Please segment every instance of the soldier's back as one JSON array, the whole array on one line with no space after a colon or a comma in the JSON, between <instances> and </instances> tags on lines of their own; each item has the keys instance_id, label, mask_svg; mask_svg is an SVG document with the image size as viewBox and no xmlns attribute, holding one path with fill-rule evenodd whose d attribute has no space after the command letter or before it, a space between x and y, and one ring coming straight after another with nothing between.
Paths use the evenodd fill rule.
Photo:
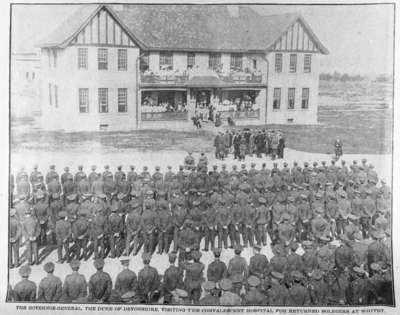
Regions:
<instances>
[{"instance_id":1,"label":"soldier's back","mask_svg":"<svg viewBox=\"0 0 400 315\"><path fill-rule=\"evenodd\" d=\"M207 277L208 281L218 282L223 279L227 271L227 267L225 263L221 261L214 261L210 263L207 269Z\"/></svg>"},{"instance_id":2,"label":"soldier's back","mask_svg":"<svg viewBox=\"0 0 400 315\"><path fill-rule=\"evenodd\" d=\"M15 285L13 290L15 302L32 302L36 300L36 285L34 282L27 279L23 279Z\"/></svg>"},{"instance_id":3,"label":"soldier's back","mask_svg":"<svg viewBox=\"0 0 400 315\"><path fill-rule=\"evenodd\" d=\"M87 284L86 280L84 276L78 273L72 273L74 274L67 275L64 282L63 287L63 299L66 301L70 301L75 300L78 298L82 298L87 296Z\"/></svg>"},{"instance_id":4,"label":"soldier's back","mask_svg":"<svg viewBox=\"0 0 400 315\"><path fill-rule=\"evenodd\" d=\"M127 292L136 290L137 286L137 278L136 273L129 269L125 269L118 274L116 278L115 285L115 289L119 292L121 296Z\"/></svg>"},{"instance_id":5,"label":"soldier's back","mask_svg":"<svg viewBox=\"0 0 400 315\"><path fill-rule=\"evenodd\" d=\"M57 302L60 300L62 293L62 284L61 279L53 275L49 275L42 279L39 285L38 292L38 301L49 302Z\"/></svg>"}]
</instances>

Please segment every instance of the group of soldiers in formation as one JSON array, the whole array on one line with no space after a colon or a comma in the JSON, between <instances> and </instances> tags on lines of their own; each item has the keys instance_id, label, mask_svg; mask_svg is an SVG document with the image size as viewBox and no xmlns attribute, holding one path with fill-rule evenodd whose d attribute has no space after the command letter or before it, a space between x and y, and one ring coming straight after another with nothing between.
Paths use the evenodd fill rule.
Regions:
<instances>
[{"instance_id":1,"label":"group of soldiers in formation","mask_svg":"<svg viewBox=\"0 0 400 315\"><path fill-rule=\"evenodd\" d=\"M261 130L244 128L243 130L227 130L224 132L219 132L214 139L215 153L216 158L222 160L227 157L229 153L233 153L234 159L241 161L245 160L246 155L251 156L256 155L256 157L261 158L263 154L270 156L273 160L276 158L282 159L284 157L285 139L283 132L280 130L267 130L265 129Z\"/></svg>"},{"instance_id":2,"label":"group of soldiers in formation","mask_svg":"<svg viewBox=\"0 0 400 315\"><path fill-rule=\"evenodd\" d=\"M361 163L355 161L348 167L344 160L337 166L335 161L300 165L296 161L291 168L285 161L281 169L276 162L270 170L263 164L259 169L254 162L249 169L245 164L228 170L226 165L209 167L203 160L196 161L190 153L176 174L169 165L166 173L162 174L158 166L152 175L145 166L139 174L132 165L126 175L120 165L114 175L106 165L103 173L96 172L96 166L88 176L80 165L76 174L72 175L67 166L60 178L52 164L45 178L36 166L30 176L22 169L15 178L11 177L11 191L15 196L10 209L9 268L19 268L22 280L9 290L9 301L85 301L106 302L223 305L343 305L392 304L391 227L391 190L384 180L379 181L373 166L363 159ZM37 291L36 284L29 280L30 265L39 263L38 247L47 247L57 246L58 263L69 262L73 272L63 282L52 274L56 266L50 262L43 265L48 276L41 281ZM114 284L109 274L103 271L104 257L120 258L124 269L116 278ZM152 255L156 252L168 254L170 265L162 276L150 264ZM80 261L89 259L92 254L97 272L87 281L79 271ZM144 268L137 273L129 268L130 255L137 255L142 247ZM206 267L201 261L201 251L213 250L215 260ZM234 255L227 265L220 260L221 250L234 248ZM247 261L241 254L243 247L253 246L254 255ZM261 251L267 244L267 239L271 240L272 258L268 259ZM27 263L21 267L19 251L23 244L26 248Z\"/></svg>"}]
</instances>

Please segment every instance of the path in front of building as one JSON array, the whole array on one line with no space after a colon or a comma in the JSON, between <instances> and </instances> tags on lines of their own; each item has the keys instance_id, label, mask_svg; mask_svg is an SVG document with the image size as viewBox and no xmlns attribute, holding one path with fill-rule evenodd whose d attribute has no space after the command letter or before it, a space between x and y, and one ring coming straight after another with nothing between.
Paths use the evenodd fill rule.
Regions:
<instances>
[{"instance_id":1,"label":"path in front of building","mask_svg":"<svg viewBox=\"0 0 400 315\"><path fill-rule=\"evenodd\" d=\"M115 172L117 165L122 165L125 172L129 171L129 165L135 165L139 173L146 164L152 172L157 164L162 167L161 171L165 172L168 165L172 166L175 173L188 152L181 151L141 151L130 149L106 150L100 147L93 147L91 152L81 152L74 150L66 152L51 152L28 150L15 151L11 157L12 162L11 169L15 175L21 166L25 166L26 170L30 172L34 164L38 164L41 171L46 173L50 164L55 164L57 171L62 174L64 166L69 166L74 174L77 170L77 166L82 164L85 172L90 172L90 165L97 165L99 173L105 164L110 165L111 170ZM385 178L389 185L391 181L391 155L365 155L351 154L343 157L349 165L354 159L360 162L363 157L375 166L380 178ZM329 162L331 157L325 154L302 152L286 148L284 160L277 160L279 167L286 161L291 165L295 160L302 165L304 161L312 162L325 160ZM33 266L31 279L37 283L45 276L42 265L49 261L57 262L57 254L55 249L39 266ZM107 258L104 270L109 273L114 281L116 276L122 269L119 260ZM154 254L151 264L162 274L168 266L168 259L166 255ZM216 160L212 153L208 153L209 165L215 165L227 164L229 171L234 164L241 164L230 157L224 161ZM262 163L266 163L268 168L272 167L273 162L269 157L261 159L254 157L246 157L245 163L249 169L251 162L256 162L259 169ZM67 263L56 265L55 274L63 280L71 271ZM89 260L82 263L81 272L88 278L94 273L93 260ZM136 273L142 268L141 250L138 255L131 258L131 265ZM18 269L12 269L9 274L10 278L10 284L13 285L19 281ZM213 259L213 252L204 252L201 261L207 266ZM221 259L227 263L233 255L233 249L228 249L223 251ZM269 243L261 250L268 258L272 258L272 252ZM252 248L245 248L243 254L248 262L252 254ZM199 153L193 156L198 159Z\"/></svg>"}]
</instances>

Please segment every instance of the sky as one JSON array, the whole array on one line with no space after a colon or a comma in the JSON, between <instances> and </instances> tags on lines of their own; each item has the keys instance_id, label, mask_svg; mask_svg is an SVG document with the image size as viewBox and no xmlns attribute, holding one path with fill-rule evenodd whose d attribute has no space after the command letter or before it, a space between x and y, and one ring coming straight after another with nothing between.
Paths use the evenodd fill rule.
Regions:
<instances>
[{"instance_id":1,"label":"sky","mask_svg":"<svg viewBox=\"0 0 400 315\"><path fill-rule=\"evenodd\" d=\"M329 51L329 55L322 56L320 66L322 72L332 72L337 71L343 73L367 75L392 74L393 50L394 6L389 4L379 4L377 5L252 5L251 7L261 14L266 15L296 12L302 15L320 40ZM64 19L79 7L75 5L14 5L12 11L12 43L13 51L30 51L34 49L36 43L59 25Z\"/></svg>"}]
</instances>

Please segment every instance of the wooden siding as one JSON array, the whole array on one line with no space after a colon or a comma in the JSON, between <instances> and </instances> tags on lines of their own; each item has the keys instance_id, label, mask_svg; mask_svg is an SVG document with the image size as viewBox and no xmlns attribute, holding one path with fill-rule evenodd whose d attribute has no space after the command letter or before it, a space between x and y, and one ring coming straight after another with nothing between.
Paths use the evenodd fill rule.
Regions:
<instances>
[{"instance_id":1,"label":"wooden siding","mask_svg":"<svg viewBox=\"0 0 400 315\"><path fill-rule=\"evenodd\" d=\"M319 52L318 48L316 44L313 40L311 36L305 29L301 23L298 20L296 23L292 24L284 34L277 40L273 46L273 51L293 51L314 52Z\"/></svg>"},{"instance_id":2,"label":"wooden siding","mask_svg":"<svg viewBox=\"0 0 400 315\"><path fill-rule=\"evenodd\" d=\"M97 13L72 41L72 45L100 45L136 47L128 35L111 15L104 9L102 9Z\"/></svg>"}]
</instances>

